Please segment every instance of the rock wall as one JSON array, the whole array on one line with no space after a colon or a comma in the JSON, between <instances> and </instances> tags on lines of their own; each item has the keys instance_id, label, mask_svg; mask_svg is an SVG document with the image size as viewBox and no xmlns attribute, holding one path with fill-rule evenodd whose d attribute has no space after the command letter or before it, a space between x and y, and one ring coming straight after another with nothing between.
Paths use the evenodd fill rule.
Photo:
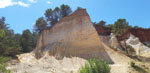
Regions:
<instances>
[{"instance_id":1,"label":"rock wall","mask_svg":"<svg viewBox=\"0 0 150 73\"><path fill-rule=\"evenodd\" d=\"M90 19L90 18L85 9L81 9L76 11L72 14L66 17L65 17L56 24L51 28L46 29L41 32L39 37L37 46L33 53L35 53L38 58L39 58L43 56L45 52L49 52L49 55L52 56L56 57L57 59L61 59L64 57L78 57L86 59L97 57L104 59L110 62L111 62L111 60L105 50L102 44L101 43L100 39Z\"/></svg>"}]
</instances>

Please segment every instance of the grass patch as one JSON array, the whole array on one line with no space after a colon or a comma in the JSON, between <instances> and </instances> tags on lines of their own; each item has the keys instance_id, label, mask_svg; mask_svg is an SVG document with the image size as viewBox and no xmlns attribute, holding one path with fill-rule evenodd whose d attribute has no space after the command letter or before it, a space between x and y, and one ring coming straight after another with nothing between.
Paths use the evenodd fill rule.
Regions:
<instances>
[{"instance_id":1,"label":"grass patch","mask_svg":"<svg viewBox=\"0 0 150 73\"><path fill-rule=\"evenodd\" d=\"M137 71L141 73L149 73L141 67L138 66L132 61L130 64L131 67Z\"/></svg>"},{"instance_id":2,"label":"grass patch","mask_svg":"<svg viewBox=\"0 0 150 73\"><path fill-rule=\"evenodd\" d=\"M0 56L0 73L13 73L11 71L6 69L7 65L6 62L8 62L9 58L7 57Z\"/></svg>"},{"instance_id":3,"label":"grass patch","mask_svg":"<svg viewBox=\"0 0 150 73\"><path fill-rule=\"evenodd\" d=\"M88 63L84 64L86 65L82 67L79 71L79 73L110 73L110 69L109 64L105 61L99 60L98 58L94 58L92 61L92 59L88 60Z\"/></svg>"},{"instance_id":4,"label":"grass patch","mask_svg":"<svg viewBox=\"0 0 150 73\"><path fill-rule=\"evenodd\" d=\"M5 63L10 59L7 57L0 56L0 63Z\"/></svg>"},{"instance_id":5,"label":"grass patch","mask_svg":"<svg viewBox=\"0 0 150 73\"><path fill-rule=\"evenodd\" d=\"M11 71L6 69L6 65L7 66L5 63L1 63L3 64L0 64L0 73L13 73Z\"/></svg>"}]
</instances>

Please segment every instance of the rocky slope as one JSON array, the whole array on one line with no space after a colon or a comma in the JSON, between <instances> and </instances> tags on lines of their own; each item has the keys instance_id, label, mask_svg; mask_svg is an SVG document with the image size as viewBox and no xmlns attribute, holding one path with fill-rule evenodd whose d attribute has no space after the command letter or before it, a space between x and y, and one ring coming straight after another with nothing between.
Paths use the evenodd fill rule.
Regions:
<instances>
[{"instance_id":1,"label":"rocky slope","mask_svg":"<svg viewBox=\"0 0 150 73\"><path fill-rule=\"evenodd\" d=\"M21 62L17 63L11 62L9 63L7 69L9 69L14 73L78 73L78 71L82 65L84 65L87 61L84 59L78 57L74 57L70 58L65 57L61 60L57 60L54 56L49 56L49 54L48 53L43 56L42 58L38 59L35 58L32 53L27 53L29 54L22 54L21 56L25 57L23 58L25 59L29 59L31 60L22 60L21 58ZM28 58L29 57L31 58Z\"/></svg>"}]
</instances>

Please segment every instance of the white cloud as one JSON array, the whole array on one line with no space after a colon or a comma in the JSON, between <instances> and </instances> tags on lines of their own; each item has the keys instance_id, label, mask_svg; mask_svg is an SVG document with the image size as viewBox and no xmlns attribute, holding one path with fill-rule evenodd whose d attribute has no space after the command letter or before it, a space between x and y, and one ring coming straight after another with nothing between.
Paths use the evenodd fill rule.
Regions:
<instances>
[{"instance_id":1,"label":"white cloud","mask_svg":"<svg viewBox=\"0 0 150 73\"><path fill-rule=\"evenodd\" d=\"M10 6L17 5L25 7L29 7L29 4L24 3L20 1L16 2L11 1L13 0L0 0L0 8L4 8Z\"/></svg>"},{"instance_id":2,"label":"white cloud","mask_svg":"<svg viewBox=\"0 0 150 73\"><path fill-rule=\"evenodd\" d=\"M0 0L0 8L4 8L8 6L12 6L12 4L11 0Z\"/></svg>"},{"instance_id":3,"label":"white cloud","mask_svg":"<svg viewBox=\"0 0 150 73\"><path fill-rule=\"evenodd\" d=\"M52 4L52 2L51 1L47 1L47 4Z\"/></svg>"},{"instance_id":4,"label":"white cloud","mask_svg":"<svg viewBox=\"0 0 150 73\"><path fill-rule=\"evenodd\" d=\"M29 4L24 3L20 1L15 3L17 4L15 5L17 5L25 7L29 7Z\"/></svg>"},{"instance_id":5,"label":"white cloud","mask_svg":"<svg viewBox=\"0 0 150 73\"><path fill-rule=\"evenodd\" d=\"M29 0L29 2L34 3L38 2L36 1L38 0Z\"/></svg>"}]
</instances>

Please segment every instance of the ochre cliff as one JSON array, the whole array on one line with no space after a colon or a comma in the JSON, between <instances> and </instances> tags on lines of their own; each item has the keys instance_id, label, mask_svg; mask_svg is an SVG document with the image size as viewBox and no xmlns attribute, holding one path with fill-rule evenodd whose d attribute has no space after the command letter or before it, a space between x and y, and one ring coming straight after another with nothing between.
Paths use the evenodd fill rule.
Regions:
<instances>
[{"instance_id":1,"label":"ochre cliff","mask_svg":"<svg viewBox=\"0 0 150 73\"><path fill-rule=\"evenodd\" d=\"M56 24L51 28L46 29L41 32L39 37L37 46L35 50L33 52L37 54L35 55L39 58L43 56L45 52L49 52L49 55L52 56L56 57L57 59L61 59L64 57L78 57L86 59L97 57L104 59L110 62L111 61L109 57L105 51L103 46L97 33L90 19L90 18L85 9L81 9L76 11L72 14L68 16L65 17Z\"/></svg>"}]
</instances>

